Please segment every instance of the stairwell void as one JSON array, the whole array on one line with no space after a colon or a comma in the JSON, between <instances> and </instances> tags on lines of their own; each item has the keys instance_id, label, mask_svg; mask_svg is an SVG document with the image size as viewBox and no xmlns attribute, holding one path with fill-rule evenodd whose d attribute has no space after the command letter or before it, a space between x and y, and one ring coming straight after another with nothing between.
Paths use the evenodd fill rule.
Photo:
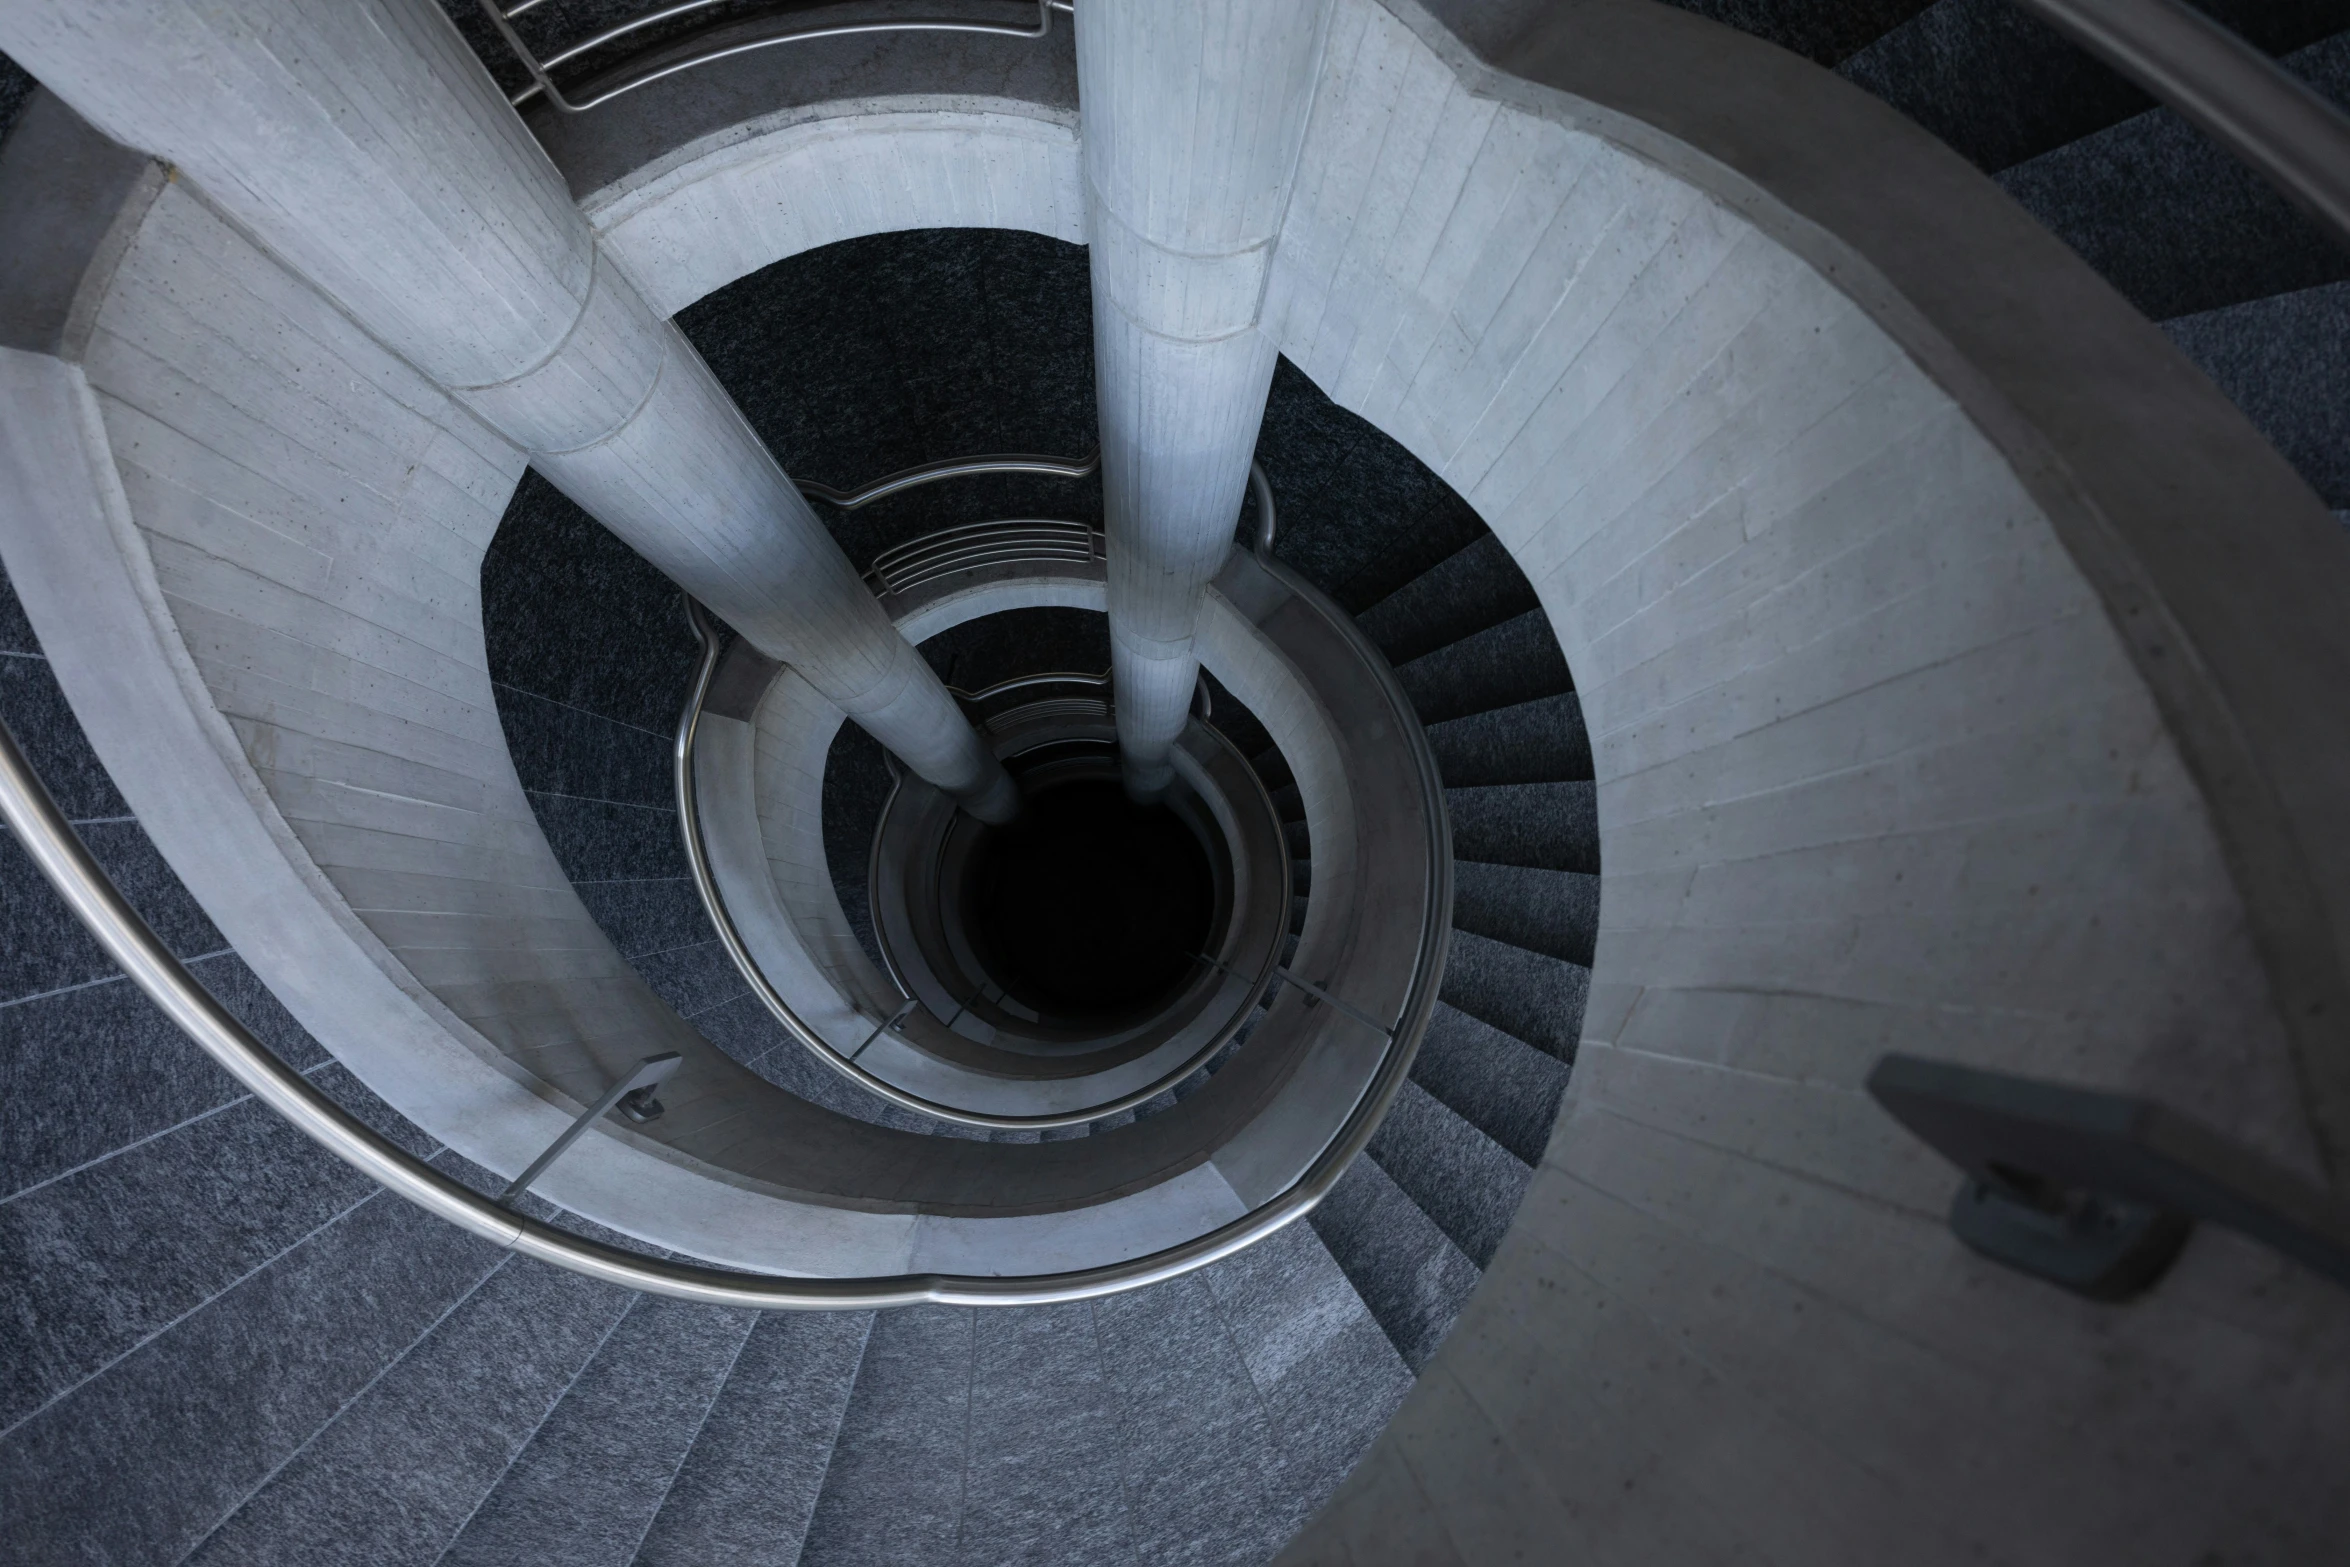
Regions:
<instances>
[{"instance_id":1,"label":"stairwell void","mask_svg":"<svg viewBox=\"0 0 2350 1567\"><path fill-rule=\"evenodd\" d=\"M646 1296L499 1252L328 1161L175 1041L46 904L12 902L7 1238L26 1335L0 1430L13 1559L577 1562L1791 1560L2318 1559L2343 1522L2340 1294L2237 1236L2200 1231L2160 1289L2126 1308L2087 1304L1973 1258L1944 1227L1952 1176L1860 1092L1888 1049L2160 1097L2320 1182L2340 1149L2340 898L2344 561L2322 438L2263 437L2179 352L2212 341L2051 234L2065 207L2015 170L2086 135L1959 153L1851 84L1905 32L1968 37L1957 7L1778 30L1847 76L1656 5L1462 6L1345 0L1337 6L1262 326L1283 357L1257 456L1282 507L1274 555L1376 646L1439 769L1453 862L1448 961L1409 1075L1365 1152L1303 1222L1181 1279L1069 1305L764 1315ZM1249 1043L1127 1113L1045 1132L982 1131L857 1094L751 997L693 896L665 768L698 649L671 586L540 484L492 437L176 182L97 150L116 197L52 335L0 350L6 516L0 547L25 612L0 661L10 720L84 835L186 961L312 1082L456 1178L493 1190L624 1054L672 1044L689 1058L659 1137L593 1137L530 1211L609 1242L761 1267L976 1255L942 1178L882 1248L869 1212L814 1226L816 1168L881 1146L972 1187L1017 1169L1105 1169L1232 1095ZM602 240L798 475L838 486L962 451L1086 449L1078 115L1066 54L937 40L749 57L539 132ZM781 678L739 726L764 875L813 975L883 971L870 848L898 781L876 749ZM1233 585L1199 703L1264 791L1308 922L1343 904L1322 750L1252 671ZM1072 574L975 615L904 623L946 685L1102 664L1094 591ZM1084 481L984 478L822 517L857 564L956 523L1098 515ZM779 1201L717 1129L729 1098L775 1106L801 1185ZM1069 1244L1042 1201L1006 1254Z\"/></svg>"}]
</instances>

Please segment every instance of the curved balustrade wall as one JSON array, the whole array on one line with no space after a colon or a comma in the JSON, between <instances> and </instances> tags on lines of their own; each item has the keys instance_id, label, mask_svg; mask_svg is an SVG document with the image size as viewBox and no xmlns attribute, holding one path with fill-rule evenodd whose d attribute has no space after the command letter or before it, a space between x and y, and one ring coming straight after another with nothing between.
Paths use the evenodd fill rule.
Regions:
<instances>
[{"instance_id":1,"label":"curved balustrade wall","mask_svg":"<svg viewBox=\"0 0 2350 1567\"><path fill-rule=\"evenodd\" d=\"M1417 8L1400 3L1343 5L1266 319L1297 367L1464 492L1532 575L1586 694L1609 850L1593 1006L1567 1119L1493 1281L1314 1551L1467 1553L1502 1538L1699 1554L1743 1537L1817 1556L1807 1519L1845 1518L1850 1557L1961 1555L1985 1539L2111 1544L2083 1496L2137 1497L2131 1540L2219 1539L2328 1469L2302 1437L2255 1438L2235 1397L2195 1369L2223 1351L2203 1310L2246 1313L2244 1352L2323 1399L2307 1360L2341 1318L2333 1301L2224 1236L2201 1240L2120 1361L2071 1305L1968 1259L1942 1229L1948 1174L1868 1106L1858 1082L1879 1051L1899 1047L2191 1102L2279 1159L2320 1167L2300 1075L2209 807L2118 624L2132 613L2089 543L2048 509L2077 484L2133 506L2086 440L2147 474L2185 452L2258 488L2276 525L2311 541L2297 570L2333 582L2324 516L2236 415L1977 180L1933 179L2057 304L2037 365L2127 363L2136 384L2101 407L2162 406L2194 439L2150 452L2114 425L2044 445L2062 395L2010 401L2001 349L1978 331L1979 368L1877 272L1706 149L1761 144L1738 116L1787 116L1839 88L1761 66L1694 20L1651 28L1646 102L1670 109L1678 56L1740 62L1762 86L1674 122L1720 139L1694 148L1623 113L1489 76ZM804 243L806 216L774 198L823 161L812 132L680 151L642 184L620 179L588 199L620 254L740 269ZM2043 1439L2086 1420L2194 1446L2197 1489L2151 1494L2130 1464ZM1854 153L1940 170L1922 137L1843 98L1853 132L1812 152L1823 173ZM1956 1477L1908 1414L1965 1434L2009 1401L2035 1435ZM1675 1438L1696 1422L1808 1511L1745 1498ZM1649 1504L1587 1521L1566 1511L1634 1472L1656 1477ZM1647 13L1595 5L1575 12L1606 39ZM1900 1497L1959 1494L1957 1522ZM1487 12L1496 47L1534 12ZM2005 1385L2022 1345L2034 1346L2028 1390ZM1810 1371L1867 1365L1864 1385ZM1931 237L1935 215L1886 210Z\"/></svg>"},{"instance_id":2,"label":"curved balustrade wall","mask_svg":"<svg viewBox=\"0 0 2350 1567\"><path fill-rule=\"evenodd\" d=\"M2232 876L2202 736L2149 681L2131 610L2081 513L2105 509L2130 558L2137 524L2234 516L2217 484L2261 497L2241 561L2214 565L2196 603L2169 560L2137 603L2160 620L2173 594L2212 628L2236 591L2242 613L2321 674L2337 655L2304 600L2343 589L2329 519L2215 393L1983 183L1887 114L1826 100L1856 132L1811 154L1933 176L1937 213L1907 212L1882 185L1797 213L1736 163L1828 92L1686 19L1641 38L1666 82L1619 62L1659 120L1492 76L1407 0L1342 3L1266 320L1297 368L1458 487L1527 569L1582 683L1609 851L1591 1010L1568 1111L1492 1277L1345 1499L1298 1555L1469 1557L1571 1541L1599 1556L1771 1554L1858 1561L2297 1551L2340 1530L2344 1307L2312 1280L2224 1235L2199 1236L2165 1287L2119 1320L1968 1258L1942 1228L1949 1173L1867 1106L1859 1078L1886 1047L2155 1093L2304 1170L2320 1167L2300 1074L2246 904L2272 889ZM815 80L801 109L699 142L642 143L656 164L587 200L610 245L666 311L816 242L933 223L999 223L1073 239L1075 154L1063 107L890 110ZM1921 288L1957 212L2038 314L1935 315L1979 296ZM1822 231L1828 218L1859 232L1882 217L1918 240L1907 285ZM502 494L495 458L421 419L418 451ZM1764 86L1673 110L1683 66L1728 60ZM2152 447L2080 411L2158 407L2181 438ZM407 383L289 302L289 312L386 387ZM233 768L284 731L249 721L244 738L206 731ZM272 839L290 898L320 907L298 857ZM2322 795L2277 773L2295 819L2323 824ZM207 828L152 788L159 837ZM1602 43L1639 7L1573 7ZM2065 364L2134 378L2101 404ZM2308 694L2292 679L2255 716L2272 725ZM2035 321L2039 358L2005 338Z\"/></svg>"}]
</instances>

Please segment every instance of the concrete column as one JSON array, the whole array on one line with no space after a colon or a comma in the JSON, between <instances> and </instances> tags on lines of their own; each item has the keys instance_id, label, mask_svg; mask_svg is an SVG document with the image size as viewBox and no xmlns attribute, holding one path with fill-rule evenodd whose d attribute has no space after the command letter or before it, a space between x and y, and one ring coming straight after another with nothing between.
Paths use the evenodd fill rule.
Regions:
<instances>
[{"instance_id":1,"label":"concrete column","mask_svg":"<svg viewBox=\"0 0 2350 1567\"><path fill-rule=\"evenodd\" d=\"M1192 639L1203 595L1231 540L1277 352L1256 328L1327 31L1330 0L1083 0L1075 15L1089 216L1098 398L1109 539L1109 609L1119 733L1129 792L1154 798L1172 778L1169 753L1184 724L1198 669Z\"/></svg>"},{"instance_id":2,"label":"concrete column","mask_svg":"<svg viewBox=\"0 0 2350 1567\"><path fill-rule=\"evenodd\" d=\"M771 656L788 661L913 769L988 820L1006 820L1018 809L1013 785L935 676L889 621L858 574L676 326L659 318L605 257L554 167L432 0L0 0L0 46L109 137L159 157L359 322L530 453L533 465L615 533Z\"/></svg>"}]
</instances>

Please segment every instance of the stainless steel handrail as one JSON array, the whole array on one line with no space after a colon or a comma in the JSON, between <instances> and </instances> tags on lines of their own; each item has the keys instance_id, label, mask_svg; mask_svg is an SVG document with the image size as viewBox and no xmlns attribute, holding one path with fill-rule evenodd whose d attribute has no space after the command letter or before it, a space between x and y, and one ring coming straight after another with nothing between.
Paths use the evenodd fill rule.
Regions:
<instances>
[{"instance_id":1,"label":"stainless steel handrail","mask_svg":"<svg viewBox=\"0 0 2350 1567\"><path fill-rule=\"evenodd\" d=\"M1026 520L969 524L940 530L880 553L865 575L882 596L903 594L950 573L990 564L1017 561L1088 563L1106 560L1107 537L1083 523Z\"/></svg>"},{"instance_id":2,"label":"stainless steel handrail","mask_svg":"<svg viewBox=\"0 0 2350 1567\"><path fill-rule=\"evenodd\" d=\"M582 1237L508 1209L414 1156L354 1117L276 1055L218 1002L157 937L94 860L25 758L5 723L0 723L0 818L100 947L174 1024L263 1103L328 1151L406 1201L502 1247L609 1283L707 1304L770 1310L872 1309L925 1303L988 1306L1070 1303L1139 1288L1194 1272L1256 1244L1312 1211L1366 1147L1408 1075L1414 1048L1435 1002L1449 940L1451 865L1440 778L1425 742L1413 748L1428 820L1429 887L1422 909L1419 952L1388 1050L1335 1136L1291 1186L1243 1216L1201 1236L1124 1262L1047 1274L999 1276L928 1273L821 1279L743 1273L636 1253ZM1288 586L1323 608L1340 632L1362 652L1398 724L1417 735L1419 720L1393 675L1357 626L1322 595L1277 563L1266 563Z\"/></svg>"},{"instance_id":3,"label":"stainless steel handrail","mask_svg":"<svg viewBox=\"0 0 2350 1567\"><path fill-rule=\"evenodd\" d=\"M952 18L878 19L830 24L741 39L706 49L621 79L610 87L575 103L553 83L550 71L646 28L720 4L723 0L682 0L608 28L541 60L515 31L512 21L540 6L545 0L526 0L507 8L493 0L478 0L495 29L531 77L531 83L508 96L517 107L540 95L563 114L579 114L663 78L718 60L781 45L839 37L898 32L937 31L1036 39L1049 35L1053 13L1073 14L1072 0L1036 0L1037 22L1030 26ZM731 30L739 24L730 20L709 30Z\"/></svg>"},{"instance_id":4,"label":"stainless steel handrail","mask_svg":"<svg viewBox=\"0 0 2350 1567\"><path fill-rule=\"evenodd\" d=\"M2019 7L2054 28L2176 111L2307 212L2335 242L2350 248L2350 117L2256 47L2179 0L2014 0Z\"/></svg>"},{"instance_id":5,"label":"stainless steel handrail","mask_svg":"<svg viewBox=\"0 0 2350 1567\"><path fill-rule=\"evenodd\" d=\"M717 631L700 605L687 598L689 617L703 644L702 658L675 737L673 760L681 830L692 879L732 962L773 1017L822 1063L874 1095L906 1109L947 1122L984 1129L1043 1131L1081 1125L1137 1107L1188 1078L1224 1045L1239 1024L1220 1029L1180 1063L1143 1086L1081 1110L1043 1115L1005 1115L974 1111L937 1102L890 1083L855 1060L872 1040L845 1054L802 1019L766 976L743 940L708 864L694 784L694 746L702 711L723 650ZM1272 981L1271 958L1251 995L1250 1006Z\"/></svg>"},{"instance_id":6,"label":"stainless steel handrail","mask_svg":"<svg viewBox=\"0 0 2350 1567\"><path fill-rule=\"evenodd\" d=\"M1006 473L1022 473L1069 478L1089 477L1100 469L1099 449L1083 460L1030 454L1000 454L927 463L894 473L854 490L840 490L808 480L794 481L801 490L844 510L855 510L894 493L953 477Z\"/></svg>"}]
</instances>

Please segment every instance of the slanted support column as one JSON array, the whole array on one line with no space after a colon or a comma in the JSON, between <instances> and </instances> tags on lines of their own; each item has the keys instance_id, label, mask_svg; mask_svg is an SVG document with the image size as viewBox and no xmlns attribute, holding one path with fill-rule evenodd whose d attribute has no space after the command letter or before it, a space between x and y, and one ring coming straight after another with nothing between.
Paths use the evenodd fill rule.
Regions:
<instances>
[{"instance_id":1,"label":"slanted support column","mask_svg":"<svg viewBox=\"0 0 2350 1567\"><path fill-rule=\"evenodd\" d=\"M1328 27L1329 0L1080 0L1075 16L1088 202L1098 398L1109 540L1108 600L1119 735L1128 792L1154 799L1172 779L1170 752L1184 726L1198 672L1192 637L1206 588L1230 545L1277 353L1256 328Z\"/></svg>"},{"instance_id":2,"label":"slanted support column","mask_svg":"<svg viewBox=\"0 0 2350 1567\"><path fill-rule=\"evenodd\" d=\"M532 464L606 526L772 657L787 661L915 771L991 821L1017 813L1015 788L938 679L890 622L854 568L684 337L608 262L554 167L432 0L0 0L0 46L106 135L162 159L356 320L531 454Z\"/></svg>"}]
</instances>

